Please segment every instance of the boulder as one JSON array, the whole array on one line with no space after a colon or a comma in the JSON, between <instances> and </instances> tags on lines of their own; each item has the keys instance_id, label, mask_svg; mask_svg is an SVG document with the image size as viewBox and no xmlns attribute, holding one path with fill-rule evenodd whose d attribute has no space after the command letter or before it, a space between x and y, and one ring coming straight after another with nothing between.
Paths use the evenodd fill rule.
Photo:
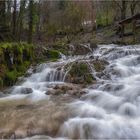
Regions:
<instances>
[{"instance_id":1,"label":"boulder","mask_svg":"<svg viewBox=\"0 0 140 140\"><path fill-rule=\"evenodd\" d=\"M7 96L2 92L0 90L0 98Z\"/></svg>"},{"instance_id":2,"label":"boulder","mask_svg":"<svg viewBox=\"0 0 140 140\"><path fill-rule=\"evenodd\" d=\"M98 48L97 44L91 41L90 43L90 47L93 51L94 50Z\"/></svg>"},{"instance_id":3,"label":"boulder","mask_svg":"<svg viewBox=\"0 0 140 140\"><path fill-rule=\"evenodd\" d=\"M91 69L90 68L86 62L74 62L74 64L72 64L71 68L66 77L65 81L70 83L79 84L90 84L94 81L96 80L91 73Z\"/></svg>"},{"instance_id":4,"label":"boulder","mask_svg":"<svg viewBox=\"0 0 140 140\"><path fill-rule=\"evenodd\" d=\"M34 91L30 88L22 88L21 91L22 94L29 94L33 92Z\"/></svg>"},{"instance_id":5,"label":"boulder","mask_svg":"<svg viewBox=\"0 0 140 140\"><path fill-rule=\"evenodd\" d=\"M108 62L104 60L101 60L97 59L99 60L94 60L92 61L94 68L96 72L101 72L105 69L106 65L110 64Z\"/></svg>"},{"instance_id":6,"label":"boulder","mask_svg":"<svg viewBox=\"0 0 140 140\"><path fill-rule=\"evenodd\" d=\"M83 44L73 44L75 45L70 45L73 46L72 50L70 46L70 48L70 52L71 51L73 55L85 55L91 52L90 46Z\"/></svg>"},{"instance_id":7,"label":"boulder","mask_svg":"<svg viewBox=\"0 0 140 140\"><path fill-rule=\"evenodd\" d=\"M83 90L81 90L81 86L72 84L62 84L60 85L56 85L55 87L51 88L47 91L46 92L45 94L50 95L67 95L79 97L84 94L85 94L87 93Z\"/></svg>"}]
</instances>

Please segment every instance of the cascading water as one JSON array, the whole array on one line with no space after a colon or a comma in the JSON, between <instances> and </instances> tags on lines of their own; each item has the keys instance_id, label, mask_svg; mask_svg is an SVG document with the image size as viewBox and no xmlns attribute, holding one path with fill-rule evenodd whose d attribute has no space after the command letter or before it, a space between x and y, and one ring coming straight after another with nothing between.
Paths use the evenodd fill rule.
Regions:
<instances>
[{"instance_id":1,"label":"cascading water","mask_svg":"<svg viewBox=\"0 0 140 140\"><path fill-rule=\"evenodd\" d=\"M94 53L94 58L105 59L109 62L109 64L104 71L102 76L99 78L94 69L91 69L91 71L94 75L92 76L97 76L97 85L99 86L86 88L87 94L81 95L80 99L72 100L70 103L64 104L68 109L70 115L63 120L61 125L59 126L59 130L55 136L55 138L62 139L140 139L140 75L140 46L119 46L111 44L112 45L101 45ZM64 71L64 66L69 63L80 60L86 59L86 62L91 59L90 56L78 56L75 57L47 64L41 65L37 68L36 72L29 77L25 78L23 83L19 86L15 86L10 96L1 99L5 99L13 97L12 99L18 95L18 97L35 99L39 100L44 99L49 97L46 92L51 84L65 83L65 77L71 67L69 67L67 71ZM53 137L38 136L33 137L38 139L45 138L51 139ZM50 122L51 126L54 122ZM27 95L22 93L28 93ZM58 111L60 113L58 108L57 112Z\"/></svg>"},{"instance_id":2,"label":"cascading water","mask_svg":"<svg viewBox=\"0 0 140 140\"><path fill-rule=\"evenodd\" d=\"M75 117L68 119L63 125L60 130L60 135L64 137L72 138L89 139L139 139L140 137L140 90L140 62L139 55L136 55L140 52L139 48L136 52L132 47L128 46L121 47L107 46L101 46L99 50L97 50L100 57L105 58L109 61L110 65L106 68L105 72L110 75L110 80L107 80L96 89L89 89L88 94L82 96L80 101L76 101L69 106L76 110L75 113L76 113ZM112 48L117 51L111 51Z\"/></svg>"}]
</instances>

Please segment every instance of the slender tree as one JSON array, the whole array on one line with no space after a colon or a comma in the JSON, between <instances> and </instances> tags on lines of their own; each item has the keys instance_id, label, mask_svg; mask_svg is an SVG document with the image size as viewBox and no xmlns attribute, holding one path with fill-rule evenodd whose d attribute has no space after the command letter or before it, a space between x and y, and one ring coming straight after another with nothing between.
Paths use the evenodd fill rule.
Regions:
<instances>
[{"instance_id":1,"label":"slender tree","mask_svg":"<svg viewBox=\"0 0 140 140\"><path fill-rule=\"evenodd\" d=\"M20 3L20 9L18 17L18 23L17 21L18 27L18 40L20 41L21 40L21 36L23 28L23 24L24 14L26 2L26 0L21 0Z\"/></svg>"},{"instance_id":2,"label":"slender tree","mask_svg":"<svg viewBox=\"0 0 140 140\"><path fill-rule=\"evenodd\" d=\"M6 3L5 2L7 1L4 0L2 1L0 1L0 23L3 27L6 23Z\"/></svg>"},{"instance_id":3,"label":"slender tree","mask_svg":"<svg viewBox=\"0 0 140 140\"><path fill-rule=\"evenodd\" d=\"M114 1L119 8L120 8L121 14L121 20L124 20L126 18L126 14L127 6L128 1L124 0L119 1L115 0ZM125 29L123 24L121 27L121 36L123 40L123 38Z\"/></svg>"},{"instance_id":4,"label":"slender tree","mask_svg":"<svg viewBox=\"0 0 140 140\"><path fill-rule=\"evenodd\" d=\"M131 15L134 15L135 14L135 10L137 5L140 1L138 0L134 0L130 1L130 3Z\"/></svg>"},{"instance_id":5,"label":"slender tree","mask_svg":"<svg viewBox=\"0 0 140 140\"><path fill-rule=\"evenodd\" d=\"M16 28L17 14L17 0L14 0L14 3L13 10L14 8L13 13L13 35L16 35Z\"/></svg>"},{"instance_id":6,"label":"slender tree","mask_svg":"<svg viewBox=\"0 0 140 140\"><path fill-rule=\"evenodd\" d=\"M28 43L32 43L33 29L33 9L34 1L33 0L29 0L29 32L28 39Z\"/></svg>"},{"instance_id":7,"label":"slender tree","mask_svg":"<svg viewBox=\"0 0 140 140\"><path fill-rule=\"evenodd\" d=\"M38 3L37 12L38 20L36 26L37 39L40 40L41 38L41 33L40 35L41 29L41 0L39 0Z\"/></svg>"}]
</instances>

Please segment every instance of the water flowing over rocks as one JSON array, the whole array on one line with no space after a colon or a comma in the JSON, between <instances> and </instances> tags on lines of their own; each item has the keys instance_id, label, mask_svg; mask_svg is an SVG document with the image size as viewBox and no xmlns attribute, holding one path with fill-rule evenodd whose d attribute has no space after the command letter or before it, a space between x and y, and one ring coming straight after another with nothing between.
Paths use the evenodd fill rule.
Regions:
<instances>
[{"instance_id":1,"label":"water flowing over rocks","mask_svg":"<svg viewBox=\"0 0 140 140\"><path fill-rule=\"evenodd\" d=\"M86 47L83 49L90 50L82 55L66 56L55 62L51 62L38 65L28 76L24 78L23 82L15 86L7 93L11 93L5 97L0 98L0 121L1 119L0 128L0 138L13 138L36 139L65 139L63 140L72 139L140 139L140 69L140 45L130 46L119 46L112 44L109 45L100 45L95 49L91 49L91 46L87 45L79 45ZM91 78L91 82L87 82L87 78ZM74 49L76 47L70 46Z\"/></svg>"},{"instance_id":2,"label":"water flowing over rocks","mask_svg":"<svg viewBox=\"0 0 140 140\"><path fill-rule=\"evenodd\" d=\"M81 89L83 87L81 85L77 85L65 83L66 84L59 84L61 85L58 84L53 87L53 89L49 89L46 93L48 95L58 95L56 96L63 95L68 95L76 97L80 97L84 94L86 94L86 91Z\"/></svg>"}]
</instances>

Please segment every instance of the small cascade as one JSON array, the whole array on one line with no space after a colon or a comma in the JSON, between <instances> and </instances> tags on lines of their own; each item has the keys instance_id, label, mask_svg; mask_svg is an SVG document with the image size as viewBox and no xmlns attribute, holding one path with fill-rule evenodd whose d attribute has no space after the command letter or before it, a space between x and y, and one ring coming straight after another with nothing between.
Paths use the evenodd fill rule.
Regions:
<instances>
[{"instance_id":1,"label":"small cascade","mask_svg":"<svg viewBox=\"0 0 140 140\"><path fill-rule=\"evenodd\" d=\"M66 56L60 52L61 59L64 60L66 59Z\"/></svg>"},{"instance_id":2,"label":"small cascade","mask_svg":"<svg viewBox=\"0 0 140 140\"><path fill-rule=\"evenodd\" d=\"M82 46L90 50L90 52L93 52L92 47L91 49L90 44L79 44Z\"/></svg>"},{"instance_id":3,"label":"small cascade","mask_svg":"<svg viewBox=\"0 0 140 140\"><path fill-rule=\"evenodd\" d=\"M64 72L63 68L57 68L59 69L55 69L51 71L50 71L46 77L46 81L51 82L60 81L58 82L63 82L65 76L65 72Z\"/></svg>"},{"instance_id":4,"label":"small cascade","mask_svg":"<svg viewBox=\"0 0 140 140\"><path fill-rule=\"evenodd\" d=\"M88 65L90 70L93 77L94 78L97 80L101 80L96 76L96 72L93 64L92 64L88 61L86 61L87 65Z\"/></svg>"}]
</instances>

